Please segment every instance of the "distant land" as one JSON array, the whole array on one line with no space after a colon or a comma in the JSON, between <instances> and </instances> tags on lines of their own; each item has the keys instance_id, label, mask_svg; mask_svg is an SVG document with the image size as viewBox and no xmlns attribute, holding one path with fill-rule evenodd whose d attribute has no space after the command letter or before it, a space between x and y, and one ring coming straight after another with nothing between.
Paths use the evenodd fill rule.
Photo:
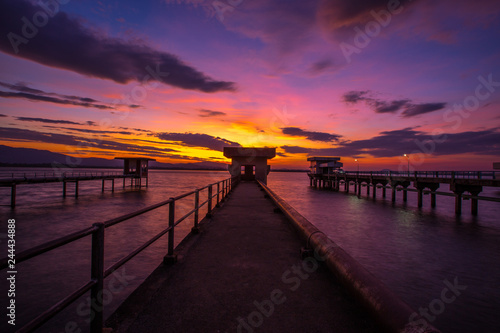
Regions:
<instances>
[{"instance_id":1,"label":"distant land","mask_svg":"<svg viewBox=\"0 0 500 333\"><path fill-rule=\"evenodd\" d=\"M69 161L74 161L74 158L64 154L49 152L51 151L26 148L17 148L0 145L0 166L7 167L52 167L54 162L57 165L67 165ZM164 163L152 161L149 168L166 169L199 170L227 170L227 164L209 161L188 163ZM101 168L123 168L123 161L114 159L94 158L81 158L75 168L90 168L94 167Z\"/></svg>"},{"instance_id":2,"label":"distant land","mask_svg":"<svg viewBox=\"0 0 500 333\"><path fill-rule=\"evenodd\" d=\"M51 152L47 150L43 150L27 148L16 148L3 145L0 145L0 167L52 167L53 164L66 166L68 162L74 160L72 156ZM150 162L150 169L190 170L218 170L227 171L227 164L223 163L206 161L201 162L183 163L164 163L154 161ZM78 164L74 168L122 168L123 164L121 160L98 158L81 158ZM292 172L302 172L307 170L279 169L273 169L273 171Z\"/></svg>"}]
</instances>

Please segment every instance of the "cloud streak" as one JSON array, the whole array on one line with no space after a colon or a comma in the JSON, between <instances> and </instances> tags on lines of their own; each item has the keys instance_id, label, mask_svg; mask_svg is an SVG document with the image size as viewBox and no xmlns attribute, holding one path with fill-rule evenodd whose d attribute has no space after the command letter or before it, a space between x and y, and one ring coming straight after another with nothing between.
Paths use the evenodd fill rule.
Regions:
<instances>
[{"instance_id":1,"label":"cloud streak","mask_svg":"<svg viewBox=\"0 0 500 333\"><path fill-rule=\"evenodd\" d=\"M341 135L333 134L322 132L306 131L300 128L296 127L286 127L281 129L283 134L291 136L306 137L308 140L325 142L338 141L342 137Z\"/></svg>"},{"instance_id":2,"label":"cloud streak","mask_svg":"<svg viewBox=\"0 0 500 333\"><path fill-rule=\"evenodd\" d=\"M72 17L61 11L52 14L46 25L37 30L30 39L23 35L22 28L23 24L21 17L32 18L36 12L45 12L42 8L23 0L7 0L0 2L0 50L11 55L27 59L49 66L69 70L84 75L97 78L110 80L123 84L133 81L142 82L156 81L184 89L200 91L210 93L225 91L233 91L237 88L233 82L215 80L187 64L172 54L156 50L143 43L133 42L110 37L89 29L82 24L80 19Z\"/></svg>"},{"instance_id":3,"label":"cloud streak","mask_svg":"<svg viewBox=\"0 0 500 333\"><path fill-rule=\"evenodd\" d=\"M228 115L224 112L220 111L216 111L205 109L200 109L199 112L199 117L215 117Z\"/></svg>"},{"instance_id":4,"label":"cloud streak","mask_svg":"<svg viewBox=\"0 0 500 333\"><path fill-rule=\"evenodd\" d=\"M52 103L65 105L82 106L88 108L94 108L108 110L114 110L117 108L113 105L103 103L91 98L75 96L63 95L55 93L44 92L44 91L28 87L22 84L11 84L0 82L0 85L13 91L12 92L0 91L0 97L7 98L18 98L33 101L39 101ZM132 108L138 107L135 105L128 105Z\"/></svg>"},{"instance_id":5,"label":"cloud streak","mask_svg":"<svg viewBox=\"0 0 500 333\"><path fill-rule=\"evenodd\" d=\"M223 151L223 147L238 147L242 146L239 143L230 141L219 137L216 137L205 134L193 133L158 133L154 135L162 140L174 142L181 145L187 146L207 148L211 150L218 151Z\"/></svg>"},{"instance_id":6,"label":"cloud streak","mask_svg":"<svg viewBox=\"0 0 500 333\"><path fill-rule=\"evenodd\" d=\"M401 156L405 153L411 153L414 151L426 153L430 150L432 155L476 154L481 155L496 155L500 154L500 133L497 128L480 131L468 131L460 133L444 133L437 137L426 132L418 131L412 128L406 128L401 130L387 131L382 132L378 135L369 139L342 142L337 147L327 148L309 148L297 146L282 146L281 148L288 154L328 155L343 156L358 156L363 154L367 154L377 158L386 157L394 157Z\"/></svg>"},{"instance_id":7,"label":"cloud streak","mask_svg":"<svg viewBox=\"0 0 500 333\"><path fill-rule=\"evenodd\" d=\"M401 115L404 117L412 117L444 109L446 106L446 102L428 103L415 103L409 99L393 100L387 101L371 97L370 95L371 91L351 91L346 93L342 97L343 101L348 104L357 104L361 102L365 102L369 106L377 113L395 113L401 111Z\"/></svg>"}]
</instances>

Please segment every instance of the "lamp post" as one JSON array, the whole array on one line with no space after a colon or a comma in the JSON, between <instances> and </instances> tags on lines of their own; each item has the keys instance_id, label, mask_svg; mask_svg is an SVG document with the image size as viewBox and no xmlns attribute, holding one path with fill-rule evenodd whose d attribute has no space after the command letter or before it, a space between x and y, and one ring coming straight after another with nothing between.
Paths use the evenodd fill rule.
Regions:
<instances>
[{"instance_id":1,"label":"lamp post","mask_svg":"<svg viewBox=\"0 0 500 333\"><path fill-rule=\"evenodd\" d=\"M410 158L409 154L404 154L404 157L407 157L408 167L408 177L410 177Z\"/></svg>"},{"instance_id":2,"label":"lamp post","mask_svg":"<svg viewBox=\"0 0 500 333\"><path fill-rule=\"evenodd\" d=\"M359 163L358 159L355 159L355 162L357 162L357 172L359 175Z\"/></svg>"}]
</instances>

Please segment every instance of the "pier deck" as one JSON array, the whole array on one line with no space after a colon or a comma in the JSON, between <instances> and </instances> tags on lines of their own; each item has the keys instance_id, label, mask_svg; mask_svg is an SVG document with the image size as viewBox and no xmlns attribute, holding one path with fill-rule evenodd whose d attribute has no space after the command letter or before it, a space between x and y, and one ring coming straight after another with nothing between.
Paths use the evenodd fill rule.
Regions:
<instances>
[{"instance_id":1,"label":"pier deck","mask_svg":"<svg viewBox=\"0 0 500 333\"><path fill-rule=\"evenodd\" d=\"M213 216L200 226L201 232L186 239L179 247L178 262L173 265L160 265L150 277L132 294L108 320L108 327L113 327L114 332L342 332L380 332L378 325L328 271L322 264L317 269L310 263L303 262L300 257L300 249L303 244L285 216L274 211L275 207L255 183L241 182L229 198Z\"/></svg>"}]
</instances>

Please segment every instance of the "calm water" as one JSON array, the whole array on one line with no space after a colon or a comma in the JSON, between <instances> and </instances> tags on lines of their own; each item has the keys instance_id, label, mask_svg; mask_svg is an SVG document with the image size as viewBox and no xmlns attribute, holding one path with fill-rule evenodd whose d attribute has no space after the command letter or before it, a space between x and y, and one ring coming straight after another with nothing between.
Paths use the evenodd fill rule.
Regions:
<instances>
[{"instance_id":1,"label":"calm water","mask_svg":"<svg viewBox=\"0 0 500 333\"><path fill-rule=\"evenodd\" d=\"M431 210L428 196L424 197L424 209L416 208L416 193L409 193L408 205L403 204L400 191L395 206L389 200L366 198L309 188L307 175L302 173L270 173L269 186L379 278L415 309L436 305L447 280L468 287L453 301L438 312L431 322L445 332L500 332L500 320L496 317L500 310L500 224L498 216L500 204L480 201L478 218L470 216L468 201L464 201L464 214L459 218L454 217L454 198L438 196L438 208ZM121 182L117 181L114 194L110 190L111 182L106 183L106 192L101 194L101 181L81 182L79 199L72 198L72 186L68 184L68 198L62 199L62 184L49 184L18 187L18 207L12 211L8 205L10 201L10 189L0 188L0 213L2 217L0 240L3 258L6 252L6 219L16 218L16 237L18 251L67 234L98 222L130 212L227 177L228 172L164 171L152 171L149 188L141 190L122 189ZM89 237L18 265L16 295L18 324L24 323L88 280L90 273L90 240ZM167 226L168 207L164 207L106 230L106 268ZM109 277L105 283L106 314L110 314L150 273L160 262L166 251L166 238L161 240L120 269L116 277ZM84 296L73 305L38 331L42 332L87 332L88 296ZM176 206L177 217L192 208L194 197L187 197ZM176 243L192 228L191 218L176 231ZM0 332L14 331L2 319ZM499 196L495 189L486 189L483 194ZM0 289L7 290L5 279L0 279Z\"/></svg>"}]
</instances>

